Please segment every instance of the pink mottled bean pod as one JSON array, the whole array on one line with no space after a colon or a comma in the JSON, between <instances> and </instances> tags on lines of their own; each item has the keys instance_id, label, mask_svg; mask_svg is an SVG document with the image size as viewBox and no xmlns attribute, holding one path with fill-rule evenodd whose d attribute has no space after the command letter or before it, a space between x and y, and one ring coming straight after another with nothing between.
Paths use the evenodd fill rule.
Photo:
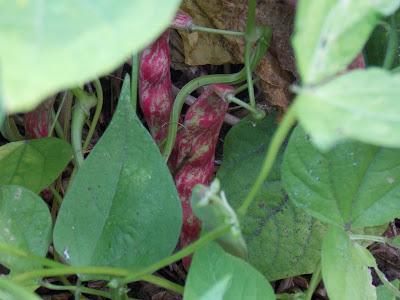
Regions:
<instances>
[{"instance_id":1,"label":"pink mottled bean pod","mask_svg":"<svg viewBox=\"0 0 400 300\"><path fill-rule=\"evenodd\" d=\"M187 14L181 10L179 10L176 15L171 25L172 28L182 30L186 30L190 31L192 29L193 23L192 17Z\"/></svg>"},{"instance_id":2,"label":"pink mottled bean pod","mask_svg":"<svg viewBox=\"0 0 400 300\"><path fill-rule=\"evenodd\" d=\"M45 102L40 105L34 110L25 114L24 117L24 124L26 136L29 139L34 139L46 137L48 136L49 131L52 121L51 113L53 106L53 99Z\"/></svg>"},{"instance_id":3,"label":"pink mottled bean pod","mask_svg":"<svg viewBox=\"0 0 400 300\"><path fill-rule=\"evenodd\" d=\"M220 130L226 113L228 108L228 103L223 100L220 95L227 90L232 91L231 87L224 85L213 85L204 91L195 103L188 110L185 117L183 127L178 134L176 144L171 158L170 165L175 173L175 182L181 199L183 210L183 225L180 240L180 246L183 247L189 244L198 238L201 228L199 220L193 214L190 204L190 199L192 191L195 185L200 184L208 185L214 176L214 162L215 152ZM190 258L184 258L184 267L188 267L190 263Z\"/></svg>"},{"instance_id":4,"label":"pink mottled bean pod","mask_svg":"<svg viewBox=\"0 0 400 300\"><path fill-rule=\"evenodd\" d=\"M143 52L140 59L139 80L139 102L151 134L158 144L166 138L168 128L168 124L173 103L172 86L170 71L170 65L169 30L167 30L152 44L147 48Z\"/></svg>"}]
</instances>

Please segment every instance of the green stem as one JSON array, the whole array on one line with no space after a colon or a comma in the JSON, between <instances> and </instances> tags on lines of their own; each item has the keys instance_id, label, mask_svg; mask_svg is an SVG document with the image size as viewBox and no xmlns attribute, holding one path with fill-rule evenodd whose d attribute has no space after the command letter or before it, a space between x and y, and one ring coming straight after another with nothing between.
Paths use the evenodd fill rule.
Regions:
<instances>
[{"instance_id":1,"label":"green stem","mask_svg":"<svg viewBox=\"0 0 400 300\"><path fill-rule=\"evenodd\" d=\"M97 103L95 112L90 126L89 129L83 148L85 150L87 149L90 143L97 125L102 109L103 105L103 100L104 100L103 96L103 92L100 80L96 79L94 82L95 90L96 88Z\"/></svg>"},{"instance_id":2,"label":"green stem","mask_svg":"<svg viewBox=\"0 0 400 300\"><path fill-rule=\"evenodd\" d=\"M186 97L198 88L206 85L218 83L227 84L236 84L245 80L246 76L246 71L244 67L242 70L237 73L231 74L218 74L201 76L187 83L180 91L176 97L173 107L168 128L168 134L163 153L165 160L168 160L174 146L178 129L178 124L181 111L186 99ZM271 37L271 30L267 28L262 28L262 33L253 57L251 64L251 69L254 69L265 54Z\"/></svg>"},{"instance_id":3,"label":"green stem","mask_svg":"<svg viewBox=\"0 0 400 300\"><path fill-rule=\"evenodd\" d=\"M246 83L236 88L233 92L234 95L236 95L246 90L247 88L248 90L248 84L246 81ZM253 80L253 84L254 84L260 81L260 78L258 77Z\"/></svg>"},{"instance_id":4,"label":"green stem","mask_svg":"<svg viewBox=\"0 0 400 300\"><path fill-rule=\"evenodd\" d=\"M360 240L371 241L381 243L386 243L388 242L386 238L381 236L365 235L355 234L351 234L350 237L351 240Z\"/></svg>"},{"instance_id":5,"label":"green stem","mask_svg":"<svg viewBox=\"0 0 400 300\"><path fill-rule=\"evenodd\" d=\"M58 116L57 118L56 114L52 108L51 111L51 118L53 119L54 127L55 125L55 130L57 134L58 137L62 139L65 139L63 130L58 120L57 121ZM48 137L50 136L49 134Z\"/></svg>"},{"instance_id":6,"label":"green stem","mask_svg":"<svg viewBox=\"0 0 400 300\"><path fill-rule=\"evenodd\" d=\"M265 159L260 172L257 179L244 201L241 207L239 208L238 213L242 216L246 215L248 209L264 182L267 178L273 166L275 160L279 152L279 150L284 141L295 122L295 110L293 104L287 112L278 128L274 134L274 135L267 151Z\"/></svg>"},{"instance_id":7,"label":"green stem","mask_svg":"<svg viewBox=\"0 0 400 300\"><path fill-rule=\"evenodd\" d=\"M131 102L134 110L136 113L137 108L137 104L138 86L139 69L140 63L140 55L135 53L132 57L132 62L131 91Z\"/></svg>"},{"instance_id":8,"label":"green stem","mask_svg":"<svg viewBox=\"0 0 400 300\"><path fill-rule=\"evenodd\" d=\"M62 291L67 290L67 291L74 292L78 290L85 294L93 295L102 297L110 299L112 299L111 295L107 292L89 288L80 286L81 287L71 286L64 286L56 285L46 282L42 282L41 285L43 287L52 290Z\"/></svg>"},{"instance_id":9,"label":"green stem","mask_svg":"<svg viewBox=\"0 0 400 300\"><path fill-rule=\"evenodd\" d=\"M321 263L318 263L317 267L315 271L312 276L310 283L305 295L305 300L311 300L312 298L312 296L319 284L322 278L321 267Z\"/></svg>"},{"instance_id":10,"label":"green stem","mask_svg":"<svg viewBox=\"0 0 400 300\"><path fill-rule=\"evenodd\" d=\"M63 129L64 135L64 137L67 142L70 142L70 134L71 120L72 110L73 94L69 91L67 91L67 96L64 113L63 115L64 119Z\"/></svg>"},{"instance_id":11,"label":"green stem","mask_svg":"<svg viewBox=\"0 0 400 300\"><path fill-rule=\"evenodd\" d=\"M24 140L24 138L20 133L18 129L12 116L7 116L4 120L4 122L0 130L3 137L7 139L8 141L12 142Z\"/></svg>"},{"instance_id":12,"label":"green stem","mask_svg":"<svg viewBox=\"0 0 400 300\"><path fill-rule=\"evenodd\" d=\"M53 121L51 125L48 133L48 137L51 137L56 126L58 124L59 127L61 127L58 121L60 114L66 100L67 96L67 92L64 92L63 95L61 102L58 108L56 113L54 115L54 111L52 111L52 115ZM60 137L64 138L64 132L62 131L63 132L61 136L59 135ZM59 134L58 131L57 134Z\"/></svg>"},{"instance_id":13,"label":"green stem","mask_svg":"<svg viewBox=\"0 0 400 300\"><path fill-rule=\"evenodd\" d=\"M400 293L399 289L394 286L386 277L377 267L374 267L374 269L378 276L381 281L386 288L398 299L400 298Z\"/></svg>"},{"instance_id":14,"label":"green stem","mask_svg":"<svg viewBox=\"0 0 400 300\"><path fill-rule=\"evenodd\" d=\"M55 200L59 206L60 206L63 200L63 199L59 193L54 187L55 186L51 185L49 187L51 192L52 192L53 195Z\"/></svg>"},{"instance_id":15,"label":"green stem","mask_svg":"<svg viewBox=\"0 0 400 300\"><path fill-rule=\"evenodd\" d=\"M232 94L227 94L226 99L227 102L231 102L236 104L246 109L251 112L256 119L261 119L265 117L265 115L264 111L258 109L251 106L247 103L239 99Z\"/></svg>"},{"instance_id":16,"label":"green stem","mask_svg":"<svg viewBox=\"0 0 400 300\"><path fill-rule=\"evenodd\" d=\"M399 40L397 30L396 18L393 14L390 19L389 34L389 39L388 41L386 53L383 65L383 68L388 70L392 67L396 57L398 45L399 45Z\"/></svg>"},{"instance_id":17,"label":"green stem","mask_svg":"<svg viewBox=\"0 0 400 300\"><path fill-rule=\"evenodd\" d=\"M243 32L234 31L228 30L218 29L200 26L198 25L192 25L190 29L190 31L206 32L207 33L225 35L239 36L243 36L246 34Z\"/></svg>"},{"instance_id":18,"label":"green stem","mask_svg":"<svg viewBox=\"0 0 400 300\"><path fill-rule=\"evenodd\" d=\"M13 277L14 281L18 282L22 282L33 279L46 277L67 275L78 274L83 274L104 275L118 277L125 277L132 273L128 270L119 268L107 267L96 267L92 266L84 267L77 267L65 266L61 268L42 269L34 270L18 274Z\"/></svg>"},{"instance_id":19,"label":"green stem","mask_svg":"<svg viewBox=\"0 0 400 300\"><path fill-rule=\"evenodd\" d=\"M208 243L220 237L230 230L230 225L224 225L204 235L199 239L188 246L182 249L176 253L166 258L165 258L158 262L134 274L128 276L119 282L117 284L126 284L133 281L137 280L148 274L151 274L158 270L175 262L189 255L203 247Z\"/></svg>"},{"instance_id":20,"label":"green stem","mask_svg":"<svg viewBox=\"0 0 400 300\"><path fill-rule=\"evenodd\" d=\"M97 99L80 88L76 88L71 91L77 99L72 115L71 136L71 141L74 151L75 161L78 168L82 166L84 159L83 155L82 142L82 132L85 121L88 116L89 116L91 108L96 105Z\"/></svg>"},{"instance_id":21,"label":"green stem","mask_svg":"<svg viewBox=\"0 0 400 300\"><path fill-rule=\"evenodd\" d=\"M172 291L181 295L183 295L184 291L184 287L165 279L157 276L152 275L148 274L150 275L145 275L141 277L141 280L157 285L164 288Z\"/></svg>"}]
</instances>

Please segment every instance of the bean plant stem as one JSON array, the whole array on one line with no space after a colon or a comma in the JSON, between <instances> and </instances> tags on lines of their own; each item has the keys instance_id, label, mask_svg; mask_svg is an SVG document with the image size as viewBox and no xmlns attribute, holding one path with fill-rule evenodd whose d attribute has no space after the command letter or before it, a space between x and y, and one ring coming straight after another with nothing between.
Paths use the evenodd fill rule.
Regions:
<instances>
[{"instance_id":1,"label":"bean plant stem","mask_svg":"<svg viewBox=\"0 0 400 300\"><path fill-rule=\"evenodd\" d=\"M118 283L122 284L126 284L136 280L147 274L150 274L183 258L189 255L203 247L208 243L220 237L226 233L230 230L230 225L224 225L204 235L199 239L176 253L166 258L165 258L158 262L134 274L128 276Z\"/></svg>"},{"instance_id":2,"label":"bean plant stem","mask_svg":"<svg viewBox=\"0 0 400 300\"><path fill-rule=\"evenodd\" d=\"M253 107L247 103L239 99L232 94L228 94L226 97L226 101L234 103L246 109L251 112L256 119L260 119L264 117L265 116L264 112L258 109Z\"/></svg>"},{"instance_id":3,"label":"bean plant stem","mask_svg":"<svg viewBox=\"0 0 400 300\"><path fill-rule=\"evenodd\" d=\"M182 286L165 279L157 276L148 274L141 277L142 280L156 285L172 291L179 294L183 295L184 289Z\"/></svg>"},{"instance_id":4,"label":"bean plant stem","mask_svg":"<svg viewBox=\"0 0 400 300\"><path fill-rule=\"evenodd\" d=\"M312 276L310 283L305 295L305 300L311 300L312 298L312 296L319 284L322 278L321 269L321 263L318 263L317 267L315 271Z\"/></svg>"},{"instance_id":5,"label":"bean plant stem","mask_svg":"<svg viewBox=\"0 0 400 300\"><path fill-rule=\"evenodd\" d=\"M49 187L54 197L54 199L57 203L60 206L63 200L63 199L57 190L53 185L50 185Z\"/></svg>"},{"instance_id":6,"label":"bean plant stem","mask_svg":"<svg viewBox=\"0 0 400 300\"><path fill-rule=\"evenodd\" d=\"M351 234L350 236L351 240L360 240L371 241L381 243L387 243L387 239L386 238L381 236L365 235L355 234Z\"/></svg>"},{"instance_id":7,"label":"bean plant stem","mask_svg":"<svg viewBox=\"0 0 400 300\"><path fill-rule=\"evenodd\" d=\"M134 110L136 113L137 107L137 103L138 87L139 65L140 67L140 54L134 54L132 57L132 65L131 84L131 102Z\"/></svg>"},{"instance_id":8,"label":"bean plant stem","mask_svg":"<svg viewBox=\"0 0 400 300\"><path fill-rule=\"evenodd\" d=\"M85 150L87 149L91 141L101 113L103 105L103 92L101 83L99 79L94 80L94 84L96 92L97 100L96 109L91 123L89 129L83 148Z\"/></svg>"},{"instance_id":9,"label":"bean plant stem","mask_svg":"<svg viewBox=\"0 0 400 300\"><path fill-rule=\"evenodd\" d=\"M292 105L287 112L278 128L274 134L274 135L267 151L265 159L260 172L256 181L252 187L238 211L239 215L243 217L246 215L248 209L264 182L267 178L273 166L275 160L279 152L280 148L296 120L295 115L295 107Z\"/></svg>"},{"instance_id":10,"label":"bean plant stem","mask_svg":"<svg viewBox=\"0 0 400 300\"><path fill-rule=\"evenodd\" d=\"M112 299L111 294L107 292L89 288L81 286L77 287L78 286L72 286L62 285L64 286L59 285L55 285L47 282L43 282L42 281L41 286L51 290L56 290L61 291L65 290L73 292L77 291L79 289L82 293L92 295L98 296L110 299Z\"/></svg>"},{"instance_id":11,"label":"bean plant stem","mask_svg":"<svg viewBox=\"0 0 400 300\"><path fill-rule=\"evenodd\" d=\"M204 32L214 34L228 35L237 36L243 36L246 34L243 32L233 31L229 30L217 29L205 27L197 25L192 25L190 29L192 31Z\"/></svg>"},{"instance_id":12,"label":"bean plant stem","mask_svg":"<svg viewBox=\"0 0 400 300\"><path fill-rule=\"evenodd\" d=\"M398 299L400 298L400 293L399 289L394 286L386 277L377 267L374 267L374 269L379 278L385 287Z\"/></svg>"},{"instance_id":13,"label":"bean plant stem","mask_svg":"<svg viewBox=\"0 0 400 300\"><path fill-rule=\"evenodd\" d=\"M384 68L388 70L391 69L395 60L397 51L399 44L399 40L397 30L397 25L395 16L394 15L390 17L389 36L386 53L383 65L383 69Z\"/></svg>"},{"instance_id":14,"label":"bean plant stem","mask_svg":"<svg viewBox=\"0 0 400 300\"><path fill-rule=\"evenodd\" d=\"M53 118L53 121L50 128L48 132L48 137L51 137L56 126L58 125L60 128L61 130L61 127L58 120L62 109L67 98L67 92L64 92L62 98L61 102ZM58 135L62 138L65 139L64 135L64 131L62 131L62 135ZM57 134L60 134L58 131Z\"/></svg>"}]
</instances>

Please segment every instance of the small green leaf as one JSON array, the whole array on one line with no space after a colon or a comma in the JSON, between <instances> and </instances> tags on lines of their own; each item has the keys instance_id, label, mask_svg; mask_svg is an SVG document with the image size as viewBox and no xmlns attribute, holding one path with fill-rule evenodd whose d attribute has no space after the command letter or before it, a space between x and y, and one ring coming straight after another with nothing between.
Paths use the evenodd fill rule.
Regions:
<instances>
[{"instance_id":1,"label":"small green leaf","mask_svg":"<svg viewBox=\"0 0 400 300\"><path fill-rule=\"evenodd\" d=\"M29 290L22 286L16 284L12 281L3 277L0 277L0 299L9 300L40 300L40 298L35 294L29 291Z\"/></svg>"},{"instance_id":2,"label":"small green leaf","mask_svg":"<svg viewBox=\"0 0 400 300\"><path fill-rule=\"evenodd\" d=\"M393 238L390 243L391 245L399 249L400 249L400 236L397 236Z\"/></svg>"},{"instance_id":3,"label":"small green leaf","mask_svg":"<svg viewBox=\"0 0 400 300\"><path fill-rule=\"evenodd\" d=\"M319 87L304 89L298 97L295 104L299 121L305 129L313 138L313 142L322 150L327 150L343 139L353 139L367 143L391 147L400 147L400 103L397 98L400 93L400 74L395 75L380 69L373 68L366 70L358 70L350 72Z\"/></svg>"},{"instance_id":4,"label":"small green leaf","mask_svg":"<svg viewBox=\"0 0 400 300\"><path fill-rule=\"evenodd\" d=\"M261 299L266 300L275 299L274 292L268 281L256 270L244 261L223 251L216 243L212 242L195 253L189 272L185 287L184 300L245 300L249 299L256 300Z\"/></svg>"},{"instance_id":5,"label":"small green leaf","mask_svg":"<svg viewBox=\"0 0 400 300\"><path fill-rule=\"evenodd\" d=\"M20 185L29 189L36 193L41 191L52 183L61 173L72 158L72 148L68 143L60 139L54 138L39 139L9 143L0 147L0 185Z\"/></svg>"},{"instance_id":6,"label":"small green leaf","mask_svg":"<svg viewBox=\"0 0 400 300\"><path fill-rule=\"evenodd\" d=\"M51 239L52 222L50 213L48 208L41 198L32 192L20 186L0 186L0 243L14 246L27 251L38 256L44 257L46 255ZM37 263L24 258L8 255L1 253L0 258L0 262L12 271L12 273L16 273L36 269L41 266Z\"/></svg>"},{"instance_id":7,"label":"small green leaf","mask_svg":"<svg viewBox=\"0 0 400 300\"><path fill-rule=\"evenodd\" d=\"M262 188L261 192L257 195L246 216L241 222L242 232L247 243L248 247L249 262L261 272L270 280L275 280L313 272L319 259L322 236L324 228L321 224L302 210L297 208L289 201L280 183L280 167L282 159L280 155L270 176ZM253 121L247 118L242 120L229 131L224 142L224 160L217 174L230 202L234 208L238 208L250 190L260 170L270 140L276 127L272 116L261 121Z\"/></svg>"},{"instance_id":8,"label":"small green leaf","mask_svg":"<svg viewBox=\"0 0 400 300\"><path fill-rule=\"evenodd\" d=\"M379 300L398 300L398 298L396 299L396 296L388 289L383 285L379 285L376 289L377 293L377 299ZM398 289L400 288L400 282L399 280L395 280L391 282L393 285L394 286Z\"/></svg>"},{"instance_id":9,"label":"small green leaf","mask_svg":"<svg viewBox=\"0 0 400 300\"><path fill-rule=\"evenodd\" d=\"M332 226L328 231L324 239L322 247L321 259L323 280L328 293L329 299L334 300L371 300L376 299L376 290L372 283L372 277L369 270L360 247L352 244L348 235L344 230Z\"/></svg>"},{"instance_id":10,"label":"small green leaf","mask_svg":"<svg viewBox=\"0 0 400 300\"><path fill-rule=\"evenodd\" d=\"M321 153L314 147L306 134L301 128L297 127L293 131L286 151L282 168L284 186L291 199L298 207L302 208L315 217L323 221L348 228L360 228L385 224L400 215L400 152L396 149L382 148L356 142L349 142L338 145L328 153Z\"/></svg>"},{"instance_id":11,"label":"small green leaf","mask_svg":"<svg viewBox=\"0 0 400 300\"><path fill-rule=\"evenodd\" d=\"M31 0L27 1L0 1L0 45L7 45L0 48L1 71L4 90L4 104L7 112L18 112L27 111L33 108L49 95L62 89L82 84L97 77L108 73L118 66L132 54L141 50L167 28L179 5L180 0L146 0L142 1L122 0L115 1L103 0L60 0L54 1Z\"/></svg>"},{"instance_id":12,"label":"small green leaf","mask_svg":"<svg viewBox=\"0 0 400 300\"><path fill-rule=\"evenodd\" d=\"M54 230L54 243L57 250L69 264L76 266L94 265L136 268L147 266L167 256L174 250L179 236L182 217L180 201L173 180L156 144L136 116L130 101L129 78L125 78L118 106L111 123L75 176L62 204Z\"/></svg>"},{"instance_id":13,"label":"small green leaf","mask_svg":"<svg viewBox=\"0 0 400 300\"><path fill-rule=\"evenodd\" d=\"M194 187L191 198L191 206L195 214L201 221L203 230L211 231L225 225L231 226L229 232L217 240L220 244L227 252L245 259L247 256L247 247L242 235L238 219L234 210L232 209L227 200L224 192L220 192L220 184L218 179L215 179L209 187L199 184Z\"/></svg>"},{"instance_id":14,"label":"small green leaf","mask_svg":"<svg viewBox=\"0 0 400 300\"><path fill-rule=\"evenodd\" d=\"M345 68L355 57L362 49L370 34L383 15L387 16L394 12L400 4L400 0L384 0L376 1L354 0L350 1L328 0L321 1L307 0L301 0L299 3L296 17L295 34L293 42L299 71L304 83L309 84L318 82L337 73Z\"/></svg>"}]
</instances>

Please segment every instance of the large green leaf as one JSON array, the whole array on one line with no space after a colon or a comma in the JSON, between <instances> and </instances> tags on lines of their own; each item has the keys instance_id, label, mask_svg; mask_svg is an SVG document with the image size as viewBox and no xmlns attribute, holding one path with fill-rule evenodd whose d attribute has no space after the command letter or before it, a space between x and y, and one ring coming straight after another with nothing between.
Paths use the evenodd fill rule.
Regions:
<instances>
[{"instance_id":1,"label":"large green leaf","mask_svg":"<svg viewBox=\"0 0 400 300\"><path fill-rule=\"evenodd\" d=\"M400 103L397 98L400 93L400 74L393 75L386 71L375 68L367 70L359 70L353 71L319 87L304 89L298 97L295 104L300 123L313 138L313 143L323 150L327 150L340 141L349 138L372 144L393 147L400 147Z\"/></svg>"},{"instance_id":2,"label":"large green leaf","mask_svg":"<svg viewBox=\"0 0 400 300\"><path fill-rule=\"evenodd\" d=\"M38 256L45 256L47 252L51 239L52 222L50 213L48 208L41 198L32 192L20 186L0 186L0 243L9 244L27 251ZM6 266L14 273L38 268L38 263L22 257L10 256L3 253L0 256L0 263Z\"/></svg>"},{"instance_id":3,"label":"large green leaf","mask_svg":"<svg viewBox=\"0 0 400 300\"><path fill-rule=\"evenodd\" d=\"M372 284L372 278L366 262L364 250L361 246L352 243L347 233L342 229L335 227L331 227L324 238L321 255L322 273L325 287L331 300L372 300L377 298L375 288Z\"/></svg>"},{"instance_id":4,"label":"large green leaf","mask_svg":"<svg viewBox=\"0 0 400 300\"><path fill-rule=\"evenodd\" d=\"M349 142L338 145L328 153L321 153L313 146L307 134L298 126L292 133L284 158L282 179L287 192L294 203L322 221L340 225L349 228L359 228L382 225L400 215L400 150L395 149L383 148L356 142Z\"/></svg>"},{"instance_id":5,"label":"large green leaf","mask_svg":"<svg viewBox=\"0 0 400 300\"><path fill-rule=\"evenodd\" d=\"M111 71L124 61L131 54L139 51L154 39L166 28L172 19L181 0L120 0L116 1L104 0L60 0L54 1L30 0L28 1L0 1L0 50L1 72L4 88L4 104L7 111L12 112L26 111L31 109L47 96L61 89L81 84Z\"/></svg>"},{"instance_id":6,"label":"large green leaf","mask_svg":"<svg viewBox=\"0 0 400 300\"><path fill-rule=\"evenodd\" d=\"M249 299L256 300L261 299L265 300L276 299L272 288L266 279L256 270L244 261L225 252L216 243L211 243L195 253L189 272L185 287L184 300L245 300Z\"/></svg>"},{"instance_id":7,"label":"large green leaf","mask_svg":"<svg viewBox=\"0 0 400 300\"><path fill-rule=\"evenodd\" d=\"M400 4L400 0L381 0L377 1L355 0L348 1L336 0L326 0L322 1L306 0L300 0L298 6L296 18L295 33L293 44L295 50L298 68L304 83L316 83L330 76L334 75L345 68L362 49L370 34L378 22L381 16L393 13Z\"/></svg>"},{"instance_id":8,"label":"large green leaf","mask_svg":"<svg viewBox=\"0 0 400 300\"><path fill-rule=\"evenodd\" d=\"M38 300L42 299L40 298L35 294L29 291L29 290L22 286L18 285L11 280L7 279L3 277L0 277L0 299L9 300Z\"/></svg>"},{"instance_id":9,"label":"large green leaf","mask_svg":"<svg viewBox=\"0 0 400 300\"><path fill-rule=\"evenodd\" d=\"M156 144L136 116L130 101L129 88L129 77L124 82L118 107L110 125L75 176L62 204L54 231L54 242L56 249L69 264L77 266L92 265L103 265L133 268L146 266L170 254L176 245L180 231L182 215L181 206L173 180Z\"/></svg>"},{"instance_id":10,"label":"large green leaf","mask_svg":"<svg viewBox=\"0 0 400 300\"><path fill-rule=\"evenodd\" d=\"M264 184L261 191L256 197L246 216L241 222L242 231L248 245L249 261L270 280L274 280L313 272L318 261L323 229L322 225L302 210L297 208L289 201L280 183L280 173L281 157L279 157L271 175ZM238 208L249 191L259 172L270 140L276 127L271 116L261 121L255 122L248 119L243 120L231 129L225 139L224 146L224 158L223 163L217 175L221 182L222 187L233 207Z\"/></svg>"},{"instance_id":11,"label":"large green leaf","mask_svg":"<svg viewBox=\"0 0 400 300\"><path fill-rule=\"evenodd\" d=\"M396 299L395 295L388 289L383 285L379 285L376 289L377 293L377 299L380 300L398 300L398 298ZM398 279L391 282L393 285L394 286L398 289L400 288L400 282Z\"/></svg>"},{"instance_id":12,"label":"large green leaf","mask_svg":"<svg viewBox=\"0 0 400 300\"><path fill-rule=\"evenodd\" d=\"M72 158L72 148L68 143L60 139L54 138L39 139L9 143L0 147L0 185L5 185L10 184L23 186L37 193L44 189L54 181L61 173Z\"/></svg>"}]
</instances>

